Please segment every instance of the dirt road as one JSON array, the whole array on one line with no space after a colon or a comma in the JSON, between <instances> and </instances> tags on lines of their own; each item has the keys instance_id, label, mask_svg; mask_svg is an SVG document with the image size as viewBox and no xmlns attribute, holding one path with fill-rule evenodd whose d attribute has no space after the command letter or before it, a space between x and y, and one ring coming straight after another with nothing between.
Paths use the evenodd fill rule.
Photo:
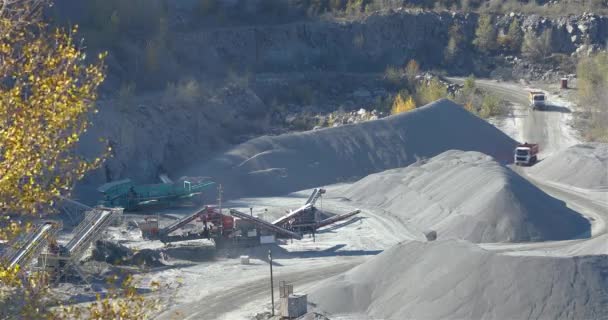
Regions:
<instances>
[{"instance_id":1,"label":"dirt road","mask_svg":"<svg viewBox=\"0 0 608 320\"><path fill-rule=\"evenodd\" d=\"M193 302L180 305L165 312L157 317L159 319L227 319L229 313L241 308L244 304L257 301L262 305L270 300L270 291L269 276L251 281L242 281L236 286L227 288L219 293L202 297ZM364 261L365 257L352 257L336 263L308 269L305 266L285 272L275 272L275 299L278 300L278 279L289 279L290 283L299 290L306 286L345 272ZM264 272L268 272L265 267Z\"/></svg>"},{"instance_id":2,"label":"dirt road","mask_svg":"<svg viewBox=\"0 0 608 320\"><path fill-rule=\"evenodd\" d=\"M571 117L571 105L549 92L548 95L548 106L542 110L533 110L528 107L528 86L513 83L499 82L494 80L476 79L476 86L480 88L491 92L510 102L514 105L512 112L508 117L515 123L518 136L511 138L524 142L536 143L540 144L540 155L541 159L550 155L554 152L576 144L576 140L569 128ZM464 83L464 78L448 78L448 80L458 83Z\"/></svg>"},{"instance_id":3,"label":"dirt road","mask_svg":"<svg viewBox=\"0 0 608 320\"><path fill-rule=\"evenodd\" d=\"M548 92L548 107L543 110L533 110L527 106L528 102L527 90L529 87L513 83L499 82L494 80L478 79L476 83L477 87L495 94L512 103L514 108L507 118L515 122L518 136L512 138L524 142L539 143L541 151L540 160L559 150L569 147L578 143L574 131L570 126L572 107L573 105ZM541 250L545 253L554 253L560 255L566 252L576 252L575 248L592 239L606 236L606 221L608 221L608 205L604 202L599 202L584 192L577 192L564 188L560 188L530 176L527 167L510 166L513 170L521 175L550 195L565 202L571 208L587 217L592 223L592 235L581 235L581 239L575 239L567 241L555 241L547 242L514 244L510 243L492 244L481 244L484 248L516 254L531 254L532 250ZM458 83L464 83L464 78L449 78L449 80Z\"/></svg>"}]
</instances>

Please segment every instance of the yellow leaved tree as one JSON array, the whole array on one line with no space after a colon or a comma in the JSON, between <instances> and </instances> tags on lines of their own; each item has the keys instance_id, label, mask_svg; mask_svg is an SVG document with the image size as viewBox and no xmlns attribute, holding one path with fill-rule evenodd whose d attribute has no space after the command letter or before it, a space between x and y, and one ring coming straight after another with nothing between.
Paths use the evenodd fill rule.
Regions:
<instances>
[{"instance_id":1,"label":"yellow leaved tree","mask_svg":"<svg viewBox=\"0 0 608 320\"><path fill-rule=\"evenodd\" d=\"M393 115L412 110L416 108L416 105L412 97L410 96L406 99L404 98L402 94L398 94L395 99L392 106L391 113Z\"/></svg>"},{"instance_id":2,"label":"yellow leaved tree","mask_svg":"<svg viewBox=\"0 0 608 320\"><path fill-rule=\"evenodd\" d=\"M57 196L68 195L75 181L101 164L107 153L95 159L86 159L77 155L75 150L80 137L87 130L90 114L96 112L94 103L97 98L97 91L104 78L104 53L89 62L75 37L77 30L54 29L42 20L42 12L49 3L45 0L0 0L0 219L0 240L6 240L27 231L31 218L47 216ZM131 278L124 282L121 288L87 306L62 308L54 299L44 272L25 272L25 266L16 265L9 268L0 261L0 319L80 318L113 319L141 319L158 304L138 294Z\"/></svg>"},{"instance_id":3,"label":"yellow leaved tree","mask_svg":"<svg viewBox=\"0 0 608 320\"><path fill-rule=\"evenodd\" d=\"M54 30L37 19L41 13L43 2L38 0L3 1L0 10L0 115L0 207L3 211L16 214L39 213L48 207L58 195L68 193L74 182L90 170L99 166L103 158L87 160L76 155L74 150L81 134L85 132L89 123L88 117L91 112L95 112L94 103L97 97L97 90L104 78L103 53L94 64L85 63L85 53L77 47L75 39L76 29L68 31Z\"/></svg>"}]
</instances>

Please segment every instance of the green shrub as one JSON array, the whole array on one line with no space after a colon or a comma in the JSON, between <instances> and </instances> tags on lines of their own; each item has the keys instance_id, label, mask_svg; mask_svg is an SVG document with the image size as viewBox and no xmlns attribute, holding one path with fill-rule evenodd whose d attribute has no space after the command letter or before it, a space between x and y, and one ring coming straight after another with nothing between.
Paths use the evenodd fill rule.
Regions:
<instances>
[{"instance_id":1,"label":"green shrub","mask_svg":"<svg viewBox=\"0 0 608 320\"><path fill-rule=\"evenodd\" d=\"M479 114L482 118L486 118L498 115L502 112L500 112L501 107L500 102L501 104L501 99L493 94L486 93L483 97L482 105Z\"/></svg>"},{"instance_id":2,"label":"green shrub","mask_svg":"<svg viewBox=\"0 0 608 320\"><path fill-rule=\"evenodd\" d=\"M475 79L474 75L470 75L465 79L463 87L463 93L465 96L469 96L475 93L476 89L476 82L475 84L476 79Z\"/></svg>"},{"instance_id":3,"label":"green shrub","mask_svg":"<svg viewBox=\"0 0 608 320\"><path fill-rule=\"evenodd\" d=\"M390 85L394 87L398 87L402 85L402 74L399 68L392 66L388 66L385 71L384 74L384 78L387 82Z\"/></svg>"},{"instance_id":4,"label":"green shrub","mask_svg":"<svg viewBox=\"0 0 608 320\"><path fill-rule=\"evenodd\" d=\"M577 66L577 81L579 100L579 105L582 109L584 114L590 121L589 125L584 134L588 140L605 142L608 141L608 106L605 101L608 101L608 52L604 52L582 59Z\"/></svg>"},{"instance_id":5,"label":"green shrub","mask_svg":"<svg viewBox=\"0 0 608 320\"><path fill-rule=\"evenodd\" d=\"M417 87L417 97L418 105L425 105L434 101L444 98L448 98L447 87L442 84L438 79L434 78L428 82L421 84Z\"/></svg>"}]
</instances>

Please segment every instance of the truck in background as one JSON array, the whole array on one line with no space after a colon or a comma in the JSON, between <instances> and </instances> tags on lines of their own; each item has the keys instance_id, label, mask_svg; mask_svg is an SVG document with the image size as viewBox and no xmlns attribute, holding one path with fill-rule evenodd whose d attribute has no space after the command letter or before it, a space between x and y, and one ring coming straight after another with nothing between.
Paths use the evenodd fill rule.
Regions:
<instances>
[{"instance_id":1,"label":"truck in background","mask_svg":"<svg viewBox=\"0 0 608 320\"><path fill-rule=\"evenodd\" d=\"M536 90L533 90L529 92L529 97L530 107L534 110L541 109L545 108L546 104L546 97L544 92Z\"/></svg>"},{"instance_id":2,"label":"truck in background","mask_svg":"<svg viewBox=\"0 0 608 320\"><path fill-rule=\"evenodd\" d=\"M535 144L527 143L527 142L523 144L519 144L516 148L514 152L514 161L515 165L532 165L537 162L537 155L539 151L539 145Z\"/></svg>"}]
</instances>

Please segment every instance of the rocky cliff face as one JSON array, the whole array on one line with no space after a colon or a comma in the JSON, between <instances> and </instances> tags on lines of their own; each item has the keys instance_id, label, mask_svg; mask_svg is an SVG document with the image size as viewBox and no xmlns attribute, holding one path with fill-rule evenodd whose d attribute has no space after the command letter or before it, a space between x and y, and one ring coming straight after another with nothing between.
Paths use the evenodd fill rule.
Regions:
<instances>
[{"instance_id":1,"label":"rocky cliff face","mask_svg":"<svg viewBox=\"0 0 608 320\"><path fill-rule=\"evenodd\" d=\"M178 34L177 54L184 61L200 66L204 69L215 70L229 66L236 66L258 72L281 72L311 70L338 71L382 71L389 65L403 65L410 59L414 59L429 67L443 63L443 53L449 39L448 32L453 24L461 24L465 40L471 40L474 34L476 19L475 15L398 10L372 14L364 18L346 21L324 21L304 22L270 26L251 26L235 28L223 28Z\"/></svg>"},{"instance_id":2,"label":"rocky cliff face","mask_svg":"<svg viewBox=\"0 0 608 320\"><path fill-rule=\"evenodd\" d=\"M478 18L477 14L438 13L399 9L377 12L362 18L348 20L312 21L270 26L248 26L236 28L222 28L178 34L176 47L179 56L189 63L200 66L202 70L218 70L228 67L238 67L257 72L281 72L309 70L338 71L381 71L389 65L402 65L412 58L430 68L441 66L448 69L454 66L444 64L444 51L449 39L449 30L454 25L460 25L463 47L459 58L470 65L475 54L471 46ZM608 17L585 13L578 16L555 18L545 18L538 15L523 16L515 13L497 17L499 32L506 32L513 18L520 20L524 34L540 35L546 30L551 29L551 51L555 53L572 54L585 54L605 46L608 39Z\"/></svg>"},{"instance_id":3,"label":"rocky cliff face","mask_svg":"<svg viewBox=\"0 0 608 320\"><path fill-rule=\"evenodd\" d=\"M608 37L608 16L602 16L591 13L582 13L581 15L555 18L548 18L537 15L526 15L512 13L504 16L498 17L497 25L506 32L510 23L515 19L520 19L524 34L532 34L537 36L548 30L551 32L551 50L553 53L574 54L587 54L600 48L605 48Z\"/></svg>"},{"instance_id":4,"label":"rocky cliff face","mask_svg":"<svg viewBox=\"0 0 608 320\"><path fill-rule=\"evenodd\" d=\"M239 75L246 71L252 74L298 74L303 71L319 73L332 72L383 72L387 66L402 66L410 59L416 59L425 68L451 68L444 64L444 51L449 39L449 30L454 25L461 25L463 44L458 67L466 72L475 59L475 54L470 44L473 40L478 17L474 14L424 12L399 9L374 13L357 19L305 21L286 24L244 26L225 28L203 28L195 30L173 32L173 54L188 73L183 76L195 78L225 73L228 69ZM268 133L274 106L259 99L267 94L250 85L248 90L244 86L219 89L209 98L195 105L185 106L163 102L159 94L150 94L137 98L137 103L124 110L116 106L114 101L102 101L101 113L93 119L94 127L85 139L83 145L100 137L108 137L115 150L114 157L108 161L105 167L86 178L85 184L95 186L108 180L130 177L140 181L154 181L160 171L176 172L182 167L208 157L213 152L242 141L247 137ZM521 19L523 31L537 35L548 29L552 30L551 46L553 51L566 54L583 53L606 44L608 36L608 18L586 13L579 16L552 19L512 14L498 17L497 26L505 30L513 19ZM322 105L325 100L317 99L313 104ZM344 91L356 92L360 85ZM373 85L372 92L383 91ZM313 89L310 94L320 96ZM342 104L333 100L335 106ZM354 105L355 110L363 106Z\"/></svg>"}]
</instances>

